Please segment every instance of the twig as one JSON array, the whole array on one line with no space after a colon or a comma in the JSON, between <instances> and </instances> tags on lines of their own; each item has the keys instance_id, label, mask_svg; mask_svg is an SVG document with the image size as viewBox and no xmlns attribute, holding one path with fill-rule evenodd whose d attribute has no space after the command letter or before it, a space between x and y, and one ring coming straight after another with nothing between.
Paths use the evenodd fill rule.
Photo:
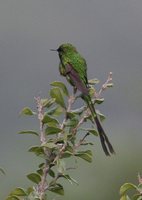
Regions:
<instances>
[{"instance_id":1,"label":"twig","mask_svg":"<svg viewBox=\"0 0 142 200\"><path fill-rule=\"evenodd\" d=\"M66 147L66 142L63 146L62 144L62 147L59 152L58 154L53 161L52 164L55 164L58 159L60 158L64 151Z\"/></svg>"},{"instance_id":2,"label":"twig","mask_svg":"<svg viewBox=\"0 0 142 200\"><path fill-rule=\"evenodd\" d=\"M87 132L81 140L80 138L80 140L76 145L75 143L75 147L74 150L75 150L80 147L80 145L84 142L85 138L89 135L89 132Z\"/></svg>"},{"instance_id":3,"label":"twig","mask_svg":"<svg viewBox=\"0 0 142 200\"><path fill-rule=\"evenodd\" d=\"M45 194L45 192L48 188L47 180L46 180L48 172L50 168L46 159L45 167L43 169L43 174L41 178L41 182L38 184L37 189L39 196L40 200L44 200Z\"/></svg>"},{"instance_id":4,"label":"twig","mask_svg":"<svg viewBox=\"0 0 142 200\"><path fill-rule=\"evenodd\" d=\"M62 132L63 134L64 130L66 123L68 119L68 115L67 117L68 112L70 112L73 102L74 104L75 98L72 94L72 96L69 96L68 100L68 104L66 112L65 117L61 125L60 126L61 130L62 128ZM58 154L55 158L52 163L55 164L58 159L60 158L63 153L65 149L67 144L65 142L61 147L61 149L60 149ZM60 134L59 132L58 137L60 137L61 133Z\"/></svg>"},{"instance_id":5,"label":"twig","mask_svg":"<svg viewBox=\"0 0 142 200\"><path fill-rule=\"evenodd\" d=\"M108 88L108 84L111 84L112 82L112 72L109 72L109 73L108 77L106 81L102 86L98 93L95 92L95 97L96 99L100 97L103 91L107 89Z\"/></svg>"},{"instance_id":6,"label":"twig","mask_svg":"<svg viewBox=\"0 0 142 200\"><path fill-rule=\"evenodd\" d=\"M72 94L72 96L69 96L68 100L68 104L66 112L65 117L60 127L62 129L64 129L66 122L68 118L67 113L70 112L73 102L74 104L75 98Z\"/></svg>"},{"instance_id":7,"label":"twig","mask_svg":"<svg viewBox=\"0 0 142 200\"><path fill-rule=\"evenodd\" d=\"M44 108L42 104L40 96L39 97L35 97L36 102L37 106L38 113L38 117L40 125L40 137L41 145L45 144L46 142L46 136L44 130L43 118L44 116ZM47 186L47 176L49 169L50 168L47 160L45 160L45 165L43 169L43 175L41 177L41 181L37 186L37 191L39 195L40 200L43 200L45 195L45 193ZM48 157L49 153L46 147L42 148L44 149L44 152Z\"/></svg>"},{"instance_id":8,"label":"twig","mask_svg":"<svg viewBox=\"0 0 142 200\"><path fill-rule=\"evenodd\" d=\"M83 114L77 125L73 130L72 133L73 131L73 135L76 135L78 128L83 124L85 120L90 114L89 109L85 109Z\"/></svg>"},{"instance_id":9,"label":"twig","mask_svg":"<svg viewBox=\"0 0 142 200\"><path fill-rule=\"evenodd\" d=\"M38 117L40 124L40 140L43 145L46 141L45 132L44 134L43 126L43 122L42 121L44 116L43 107L42 105L40 96L38 97L33 98L36 100L36 101L38 113Z\"/></svg>"}]
</instances>

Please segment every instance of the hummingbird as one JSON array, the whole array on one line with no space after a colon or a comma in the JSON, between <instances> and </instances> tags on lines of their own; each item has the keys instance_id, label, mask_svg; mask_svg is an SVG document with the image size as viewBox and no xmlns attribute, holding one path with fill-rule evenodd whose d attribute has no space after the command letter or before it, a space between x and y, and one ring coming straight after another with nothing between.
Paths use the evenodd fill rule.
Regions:
<instances>
[{"instance_id":1,"label":"hummingbird","mask_svg":"<svg viewBox=\"0 0 142 200\"><path fill-rule=\"evenodd\" d=\"M97 128L101 143L103 150L106 155L106 156L110 156L111 154L115 154L115 152L100 122L96 112L94 104L91 97L89 93L89 85L87 75L87 65L86 61L81 54L77 51L76 47L69 43L63 43L65 44L61 44L58 49L51 49L51 51L57 51L59 56L60 61L59 66L59 71L62 76L66 77L67 81L73 86L75 93L78 89L81 93L81 96L87 105L87 106L90 110L92 118L93 121Z\"/></svg>"}]
</instances>

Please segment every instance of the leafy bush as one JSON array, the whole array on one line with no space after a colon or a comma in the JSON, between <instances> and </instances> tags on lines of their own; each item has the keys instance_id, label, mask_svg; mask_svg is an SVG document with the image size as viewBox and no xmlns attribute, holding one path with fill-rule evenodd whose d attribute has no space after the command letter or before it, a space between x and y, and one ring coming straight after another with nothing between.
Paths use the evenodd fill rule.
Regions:
<instances>
[{"instance_id":1,"label":"leafy bush","mask_svg":"<svg viewBox=\"0 0 142 200\"><path fill-rule=\"evenodd\" d=\"M75 163L78 159L82 159L90 163L92 162L92 153L88 146L93 145L92 141L87 140L89 135L99 136L94 126L92 129L92 119L91 114L87 106L85 105L75 109L74 110L72 105L76 102L79 97L80 96L70 95L68 90L64 83L56 81L52 83L51 82L50 97L43 99L40 97L35 97L36 107L37 108L36 112L29 108L30 107L25 107L21 112L22 115L32 116L36 116L39 121L39 131L33 130L24 130L18 133L21 134L31 134L39 138L39 145L30 147L29 152L35 153L34 154L39 157L42 158L43 162L39 164L37 170L27 175L27 178L32 182L32 186L26 189L18 187L11 192L7 198L7 200L46 200L49 191L56 193L60 195L64 195L64 188L59 179L63 179L68 182L78 184L76 180L70 176L70 170L75 169L74 165L67 167L68 158L71 158L75 160ZM112 76L111 78L112 73L110 73L108 78L106 82L97 93L94 86L99 81L95 79L89 81L90 85L90 93L94 104L99 104L103 103L104 99L100 98L102 91L109 87L112 87ZM104 115L99 111L96 112L100 118L100 120L104 120ZM90 123L87 122L90 121L91 123L91 127L86 128ZM2 173L4 171L1 169Z\"/></svg>"}]
</instances>

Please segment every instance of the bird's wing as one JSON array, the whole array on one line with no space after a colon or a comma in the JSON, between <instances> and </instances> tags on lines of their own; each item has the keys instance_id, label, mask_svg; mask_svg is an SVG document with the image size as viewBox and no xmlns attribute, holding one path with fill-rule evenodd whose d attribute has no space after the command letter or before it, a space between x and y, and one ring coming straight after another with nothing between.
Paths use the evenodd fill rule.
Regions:
<instances>
[{"instance_id":1,"label":"bird's wing","mask_svg":"<svg viewBox=\"0 0 142 200\"><path fill-rule=\"evenodd\" d=\"M72 64L68 63L66 65L66 75L69 76L69 77L73 82L77 89L83 93L81 94L88 95L89 91L85 84L84 83L81 79L79 73L73 68Z\"/></svg>"},{"instance_id":2,"label":"bird's wing","mask_svg":"<svg viewBox=\"0 0 142 200\"><path fill-rule=\"evenodd\" d=\"M86 87L88 86L87 73L87 65L85 59L78 53L75 54L74 53L69 61L69 63L71 63L75 71L79 74L80 78L82 81L86 86Z\"/></svg>"},{"instance_id":3,"label":"bird's wing","mask_svg":"<svg viewBox=\"0 0 142 200\"><path fill-rule=\"evenodd\" d=\"M64 67L60 61L59 65L59 69L60 75L65 76L66 76L66 71Z\"/></svg>"}]
</instances>

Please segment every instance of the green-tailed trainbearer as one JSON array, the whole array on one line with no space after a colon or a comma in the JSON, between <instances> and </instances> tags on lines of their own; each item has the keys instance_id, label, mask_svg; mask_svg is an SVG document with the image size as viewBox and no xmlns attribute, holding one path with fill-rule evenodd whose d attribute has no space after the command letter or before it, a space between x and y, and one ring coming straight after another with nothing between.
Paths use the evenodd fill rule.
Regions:
<instances>
[{"instance_id":1,"label":"green-tailed trainbearer","mask_svg":"<svg viewBox=\"0 0 142 200\"><path fill-rule=\"evenodd\" d=\"M86 103L90 110L92 117L93 120L96 125L100 138L101 144L104 151L107 156L109 156L115 152L108 138L105 133L99 120L93 103L91 99L91 97L89 93L89 87L87 75L87 65L85 59L84 59L73 45L69 43L65 43L65 44L60 45L58 49L56 50L58 53L60 61L59 66L59 70L61 75L66 77L67 81L74 87L75 91L76 89L80 91L81 93L82 98Z\"/></svg>"}]
</instances>

